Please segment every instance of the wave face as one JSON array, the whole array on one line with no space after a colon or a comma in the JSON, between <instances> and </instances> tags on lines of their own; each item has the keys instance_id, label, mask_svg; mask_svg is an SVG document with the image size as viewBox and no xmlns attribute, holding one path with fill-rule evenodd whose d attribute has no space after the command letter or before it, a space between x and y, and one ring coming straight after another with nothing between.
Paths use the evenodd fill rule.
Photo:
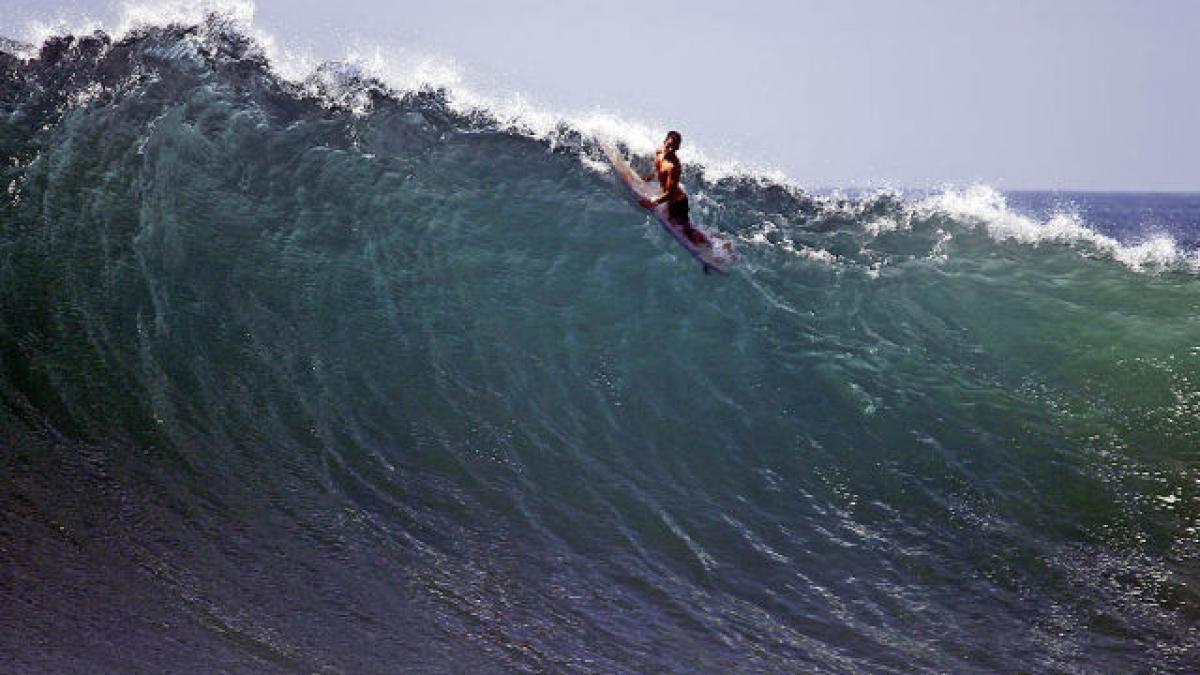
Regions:
<instances>
[{"instance_id":1,"label":"wave face","mask_svg":"<svg viewBox=\"0 0 1200 675\"><path fill-rule=\"evenodd\" d=\"M331 63L300 84L277 77L252 40L215 18L201 24L49 40L28 60L0 53L0 392L5 446L0 469L0 664L9 672L348 672L1047 671L1190 670L1200 658L1200 465L1200 289L1195 250L1200 199L1183 196L1096 197L1099 213L1125 213L1110 232L1088 221L1088 204L974 188L919 195L820 196L754 176L711 177L692 164L683 178L702 221L739 240L741 260L731 277L708 277L623 196L588 137L567 124L540 136L450 104L445 90L397 91Z\"/></svg>"}]
</instances>

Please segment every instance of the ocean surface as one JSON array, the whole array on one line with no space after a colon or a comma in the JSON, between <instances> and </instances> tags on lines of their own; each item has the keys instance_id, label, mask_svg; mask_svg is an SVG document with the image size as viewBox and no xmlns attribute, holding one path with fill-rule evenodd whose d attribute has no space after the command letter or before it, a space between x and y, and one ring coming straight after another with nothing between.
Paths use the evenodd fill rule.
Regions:
<instances>
[{"instance_id":1,"label":"ocean surface","mask_svg":"<svg viewBox=\"0 0 1200 675\"><path fill-rule=\"evenodd\" d=\"M1200 194L1005 193L980 184L921 191L811 191L752 172L726 172L689 160L683 179L697 219L736 241L740 257L730 276L710 275L623 194L589 132L565 122L544 129L457 104L445 88L398 89L347 64L326 64L300 81L280 77L253 38L215 17L204 22L52 39L28 49L6 42L0 60L0 670L4 673L184 673L1197 672L1200 646ZM647 139L618 138L644 168Z\"/></svg>"}]
</instances>

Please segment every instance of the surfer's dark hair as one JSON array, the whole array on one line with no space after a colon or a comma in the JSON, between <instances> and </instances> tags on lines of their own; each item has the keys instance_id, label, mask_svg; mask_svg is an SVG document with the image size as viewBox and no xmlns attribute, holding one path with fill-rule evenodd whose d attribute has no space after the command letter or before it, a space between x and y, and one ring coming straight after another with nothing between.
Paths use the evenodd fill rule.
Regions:
<instances>
[{"instance_id":1,"label":"surfer's dark hair","mask_svg":"<svg viewBox=\"0 0 1200 675\"><path fill-rule=\"evenodd\" d=\"M672 130L666 134L667 139L673 139L676 143L677 147L682 145L682 136L678 131Z\"/></svg>"}]
</instances>

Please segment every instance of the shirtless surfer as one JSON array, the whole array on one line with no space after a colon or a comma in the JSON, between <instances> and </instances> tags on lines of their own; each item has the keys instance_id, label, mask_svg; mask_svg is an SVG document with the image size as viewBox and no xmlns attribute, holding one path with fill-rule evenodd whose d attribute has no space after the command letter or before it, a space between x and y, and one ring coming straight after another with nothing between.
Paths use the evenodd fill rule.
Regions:
<instances>
[{"instance_id":1,"label":"shirtless surfer","mask_svg":"<svg viewBox=\"0 0 1200 675\"><path fill-rule=\"evenodd\" d=\"M695 244L704 245L709 243L703 233L692 227L689 216L688 198L680 186L682 164L676 154L681 145L682 140L680 132L672 130L667 133L663 146L656 151L653 170L642 178L648 182L656 177L664 192L653 199L643 198L639 203L649 210L664 202L668 203L668 218L681 224L684 235Z\"/></svg>"}]
</instances>

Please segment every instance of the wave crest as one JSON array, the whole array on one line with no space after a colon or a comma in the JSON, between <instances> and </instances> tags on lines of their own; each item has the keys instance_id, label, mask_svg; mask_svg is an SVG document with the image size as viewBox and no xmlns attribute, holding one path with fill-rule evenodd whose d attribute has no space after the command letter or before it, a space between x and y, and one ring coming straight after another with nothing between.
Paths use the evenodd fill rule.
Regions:
<instances>
[{"instance_id":1,"label":"wave crest","mask_svg":"<svg viewBox=\"0 0 1200 675\"><path fill-rule=\"evenodd\" d=\"M914 207L913 214L919 218L947 217L969 226L982 227L996 242L1011 242L1031 246L1053 243L1079 247L1089 254L1110 258L1134 270L1155 271L1178 269L1200 270L1200 252L1184 250L1170 235L1160 233L1151 235L1131 243L1123 243L1116 238L1099 232L1086 224L1077 212L1070 210L1057 210L1043 220L1010 209L1006 196L988 185L974 185L966 188L947 188L940 193L921 200Z\"/></svg>"}]
</instances>

